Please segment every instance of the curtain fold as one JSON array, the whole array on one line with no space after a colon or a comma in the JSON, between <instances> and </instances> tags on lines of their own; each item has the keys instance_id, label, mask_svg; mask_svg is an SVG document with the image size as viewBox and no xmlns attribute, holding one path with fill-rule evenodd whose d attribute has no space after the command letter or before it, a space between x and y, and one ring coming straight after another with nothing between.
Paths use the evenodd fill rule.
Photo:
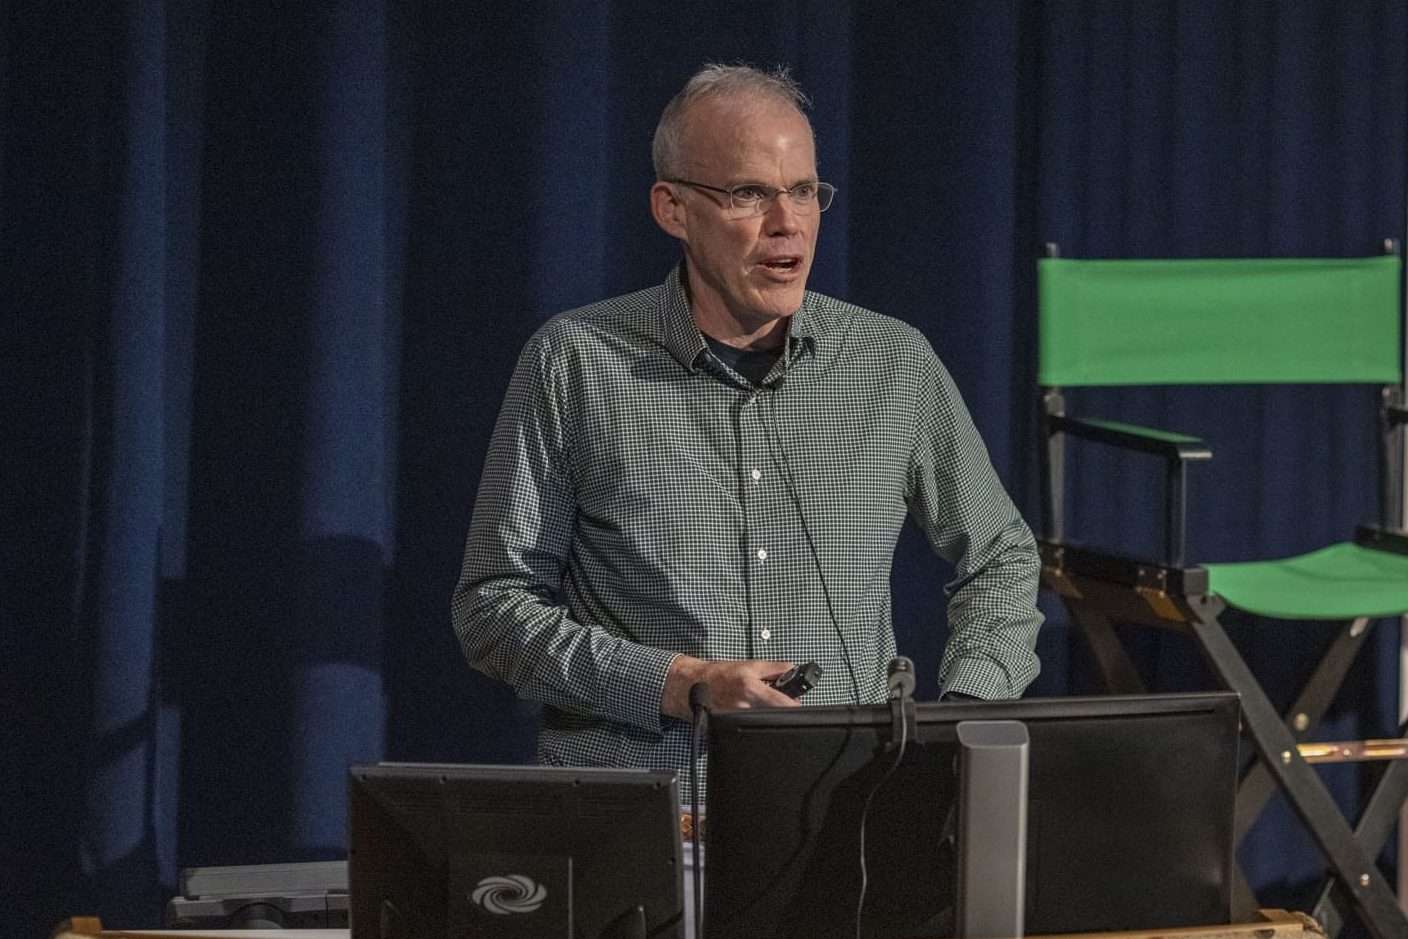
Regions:
<instances>
[{"instance_id":1,"label":"curtain fold","mask_svg":"<svg viewBox=\"0 0 1408 939\"><path fill-rule=\"evenodd\" d=\"M166 25L161 0L135 3L125 27L124 95L112 295L105 339L106 456L102 478L93 481L101 535L93 542L94 576L90 601L93 713L86 777L87 792L82 855L85 872L109 874L100 883L105 904L127 913L148 906L157 895L155 862L157 747L160 734L156 635L165 472L166 274Z\"/></svg>"},{"instance_id":2,"label":"curtain fold","mask_svg":"<svg viewBox=\"0 0 1408 939\"><path fill-rule=\"evenodd\" d=\"M300 540L296 616L289 624L293 717L285 758L293 768L293 851L302 855L329 859L345 853L345 820L335 809L344 806L347 766L379 759L384 753L385 704L382 681L386 574L394 548L394 468L388 464L388 440L394 440L396 397L392 383L399 350L388 305L388 191L397 181L388 179L387 26L383 0L338 4L324 24L328 56L319 79L318 198L308 330L303 358L308 371L302 394L303 451L299 474Z\"/></svg>"}]
</instances>

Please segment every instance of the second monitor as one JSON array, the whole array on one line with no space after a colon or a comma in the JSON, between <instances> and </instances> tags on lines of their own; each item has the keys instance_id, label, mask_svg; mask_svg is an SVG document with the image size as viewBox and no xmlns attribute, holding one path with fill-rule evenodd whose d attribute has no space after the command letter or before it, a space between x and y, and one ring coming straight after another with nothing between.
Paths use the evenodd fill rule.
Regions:
<instances>
[{"instance_id":1,"label":"second monitor","mask_svg":"<svg viewBox=\"0 0 1408 939\"><path fill-rule=\"evenodd\" d=\"M1031 934L1204 925L1229 922L1233 858L1233 820L1238 763L1239 702L1235 694L1213 693L917 705L917 732L895 772L891 711L885 707L829 707L723 712L711 719L707 845L706 931L710 939L763 935L779 937L930 937L955 934L958 784L956 727L964 720L1022 721L1030 736L1025 929ZM868 796L883 779L866 816L864 840L868 881L861 909L861 816Z\"/></svg>"}]
</instances>

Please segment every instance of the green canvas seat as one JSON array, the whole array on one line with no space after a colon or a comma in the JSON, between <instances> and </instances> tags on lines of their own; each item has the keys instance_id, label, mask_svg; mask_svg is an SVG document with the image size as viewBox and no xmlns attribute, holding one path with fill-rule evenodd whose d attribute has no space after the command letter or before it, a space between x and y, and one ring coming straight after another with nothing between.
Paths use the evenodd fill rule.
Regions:
<instances>
[{"instance_id":1,"label":"green canvas seat","mask_svg":"<svg viewBox=\"0 0 1408 939\"><path fill-rule=\"evenodd\" d=\"M1292 620L1333 620L1363 617L1379 618L1398 615L1408 609L1408 556L1367 548L1351 543L1339 543L1304 555L1268 561L1206 564L1209 591L1236 608L1267 617Z\"/></svg>"},{"instance_id":2,"label":"green canvas seat","mask_svg":"<svg viewBox=\"0 0 1408 939\"><path fill-rule=\"evenodd\" d=\"M1400 453L1405 424L1400 293L1401 262L1394 243L1383 256L1324 259L1071 260L1054 255L1039 262L1039 338L1043 492L1041 549L1044 587L1057 593L1088 641L1107 686L1119 693L1142 693L1143 680L1120 638L1131 627L1161 628L1190 636L1222 686L1241 694L1245 735L1255 755L1238 789L1237 833L1244 837L1274 792L1282 791L1326 859L1326 883L1312 912L1334 936L1349 916L1357 917L1377 939L1408 938L1408 921L1375 861L1408 794L1408 761L1397 760L1384 771L1352 830L1312 765L1326 754L1380 754L1404 747L1308 746L1376 618L1408 614L1408 536L1402 529ZM1187 429L1148 428L1075 413L1080 387L1296 384L1359 384L1380 386L1381 516L1340 542L1296 557L1229 563L1192 563L1186 558L1185 503L1191 466L1213 458L1212 447ZM1075 441L1112 447L1165 462L1163 556L1157 560L1129 557L1070 538L1064 502L1066 448ZM1290 709L1278 714L1221 621L1229 607L1265 618L1323 623L1334 637ZM1243 877L1233 887L1239 910L1248 913L1258 905Z\"/></svg>"}]
</instances>

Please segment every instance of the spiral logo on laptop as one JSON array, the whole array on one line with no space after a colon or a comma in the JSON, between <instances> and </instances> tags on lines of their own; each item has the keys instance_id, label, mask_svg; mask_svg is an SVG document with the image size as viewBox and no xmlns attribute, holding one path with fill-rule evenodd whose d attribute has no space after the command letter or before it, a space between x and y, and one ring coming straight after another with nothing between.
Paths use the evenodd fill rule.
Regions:
<instances>
[{"instance_id":1,"label":"spiral logo on laptop","mask_svg":"<svg viewBox=\"0 0 1408 939\"><path fill-rule=\"evenodd\" d=\"M546 888L525 876L516 874L484 877L471 892L472 901L488 912L498 915L523 914L534 912L542 906L547 896Z\"/></svg>"}]
</instances>

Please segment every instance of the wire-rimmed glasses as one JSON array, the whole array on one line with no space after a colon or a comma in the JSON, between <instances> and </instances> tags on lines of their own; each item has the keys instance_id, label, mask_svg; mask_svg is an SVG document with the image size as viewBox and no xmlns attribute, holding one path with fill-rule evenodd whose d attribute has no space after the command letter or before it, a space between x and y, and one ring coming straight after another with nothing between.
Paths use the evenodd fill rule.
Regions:
<instances>
[{"instance_id":1,"label":"wire-rimmed glasses","mask_svg":"<svg viewBox=\"0 0 1408 939\"><path fill-rule=\"evenodd\" d=\"M832 184L820 181L804 181L787 188L779 188L756 183L744 183L729 187L720 187L682 178L667 178L664 182L687 185L699 189L726 195L729 201L725 207L734 218L747 218L765 214L780 196L786 196L792 209L801 214L809 214L826 211L831 205L837 190Z\"/></svg>"}]
</instances>

